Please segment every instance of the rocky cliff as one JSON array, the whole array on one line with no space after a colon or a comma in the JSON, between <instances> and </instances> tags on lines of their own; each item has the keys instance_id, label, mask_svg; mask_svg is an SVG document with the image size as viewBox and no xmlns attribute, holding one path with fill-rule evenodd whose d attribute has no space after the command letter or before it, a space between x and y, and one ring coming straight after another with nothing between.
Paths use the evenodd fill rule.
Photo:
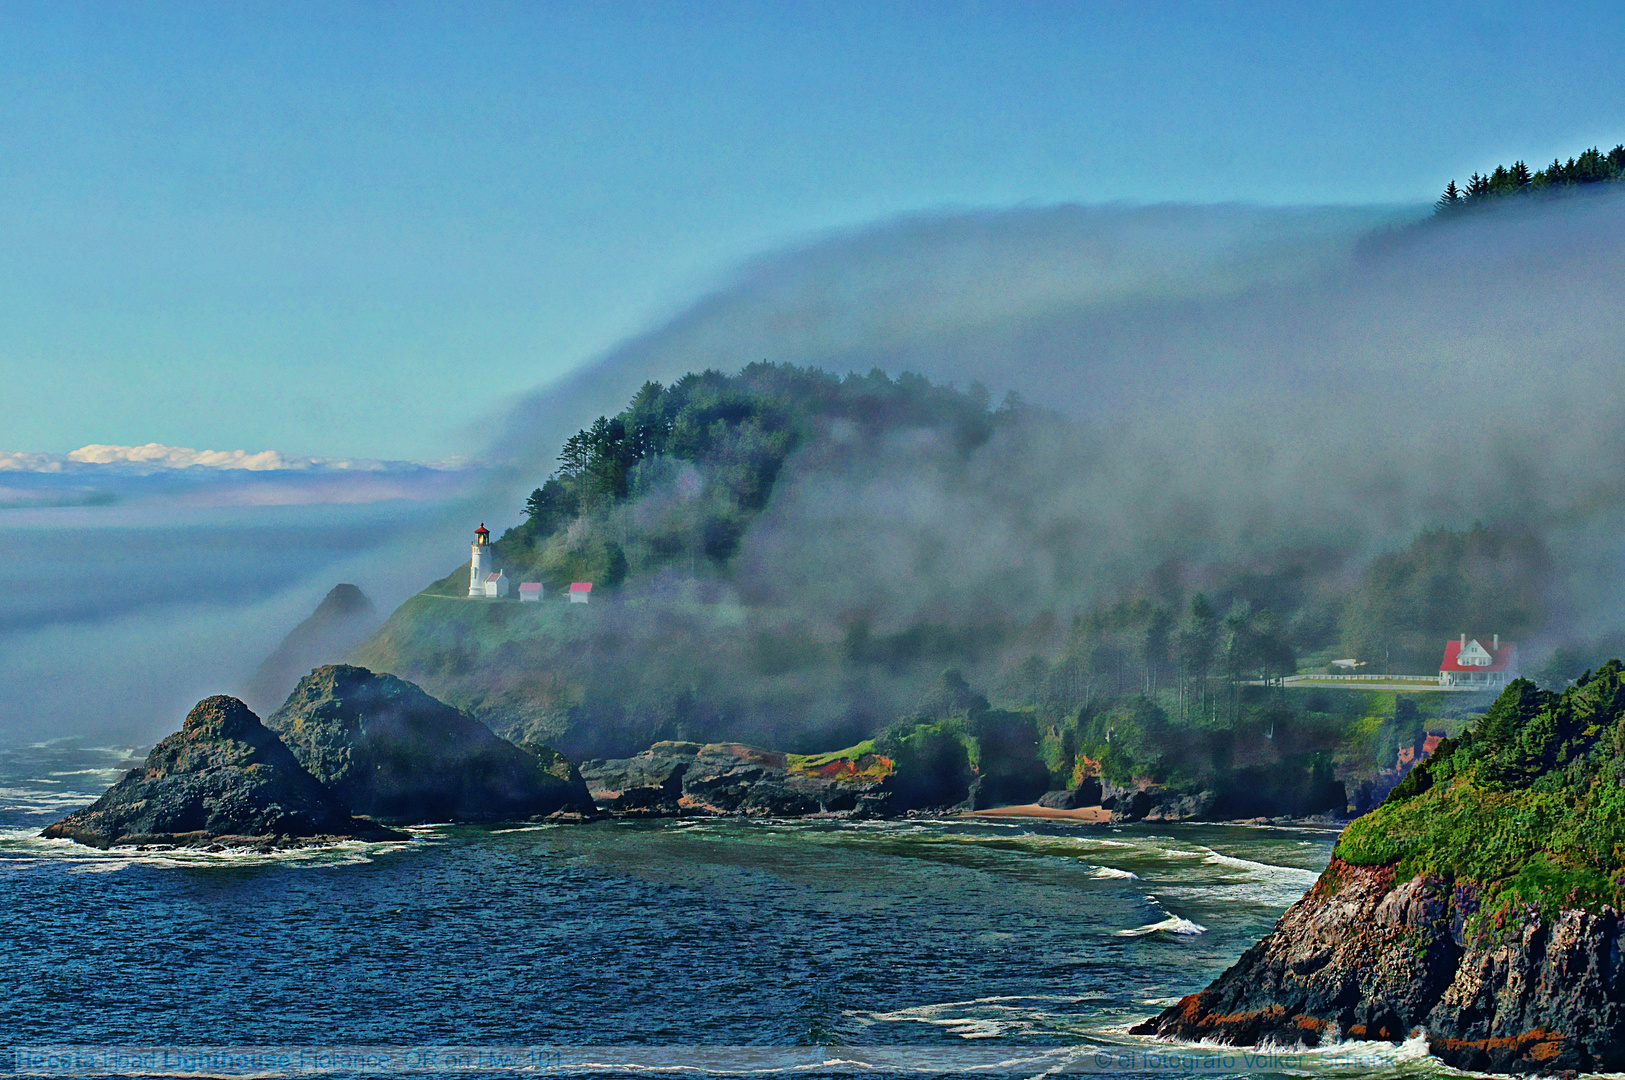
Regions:
<instances>
[{"instance_id":1,"label":"rocky cliff","mask_svg":"<svg viewBox=\"0 0 1625 1080\"><path fill-rule=\"evenodd\" d=\"M199 702L187 716L182 730L158 743L139 769L132 770L92 805L51 825L41 834L103 848L128 845L233 845L282 846L324 839L406 839L405 835L352 816L348 808L316 780L240 700L218 695Z\"/></svg>"},{"instance_id":2,"label":"rocky cliff","mask_svg":"<svg viewBox=\"0 0 1625 1080\"><path fill-rule=\"evenodd\" d=\"M1625 877L1625 680L1616 661L1559 696L1520 680L1506 690L1469 734L1445 743L1376 809L1346 829L1323 876L1263 939L1211 985L1135 1028L1136 1033L1186 1040L1315 1045L1338 1039L1400 1040L1424 1030L1432 1054L1458 1069L1522 1073L1625 1070L1625 969L1619 912Z\"/></svg>"},{"instance_id":3,"label":"rocky cliff","mask_svg":"<svg viewBox=\"0 0 1625 1080\"><path fill-rule=\"evenodd\" d=\"M784 817L823 813L846 813L864 816L887 814L892 794L883 780L866 777L859 763L843 758L822 767L793 769L788 755L735 743L704 744L666 741L630 758L597 760L584 763L580 771L598 805L608 811L629 816L656 816L736 814Z\"/></svg>"},{"instance_id":4,"label":"rocky cliff","mask_svg":"<svg viewBox=\"0 0 1625 1080\"><path fill-rule=\"evenodd\" d=\"M266 719L306 769L357 812L396 822L518 819L556 813L592 814L593 804L579 773L564 759L544 746L518 747L496 736L490 729L404 680L355 666L332 665L315 669L301 680L285 703Z\"/></svg>"},{"instance_id":5,"label":"rocky cliff","mask_svg":"<svg viewBox=\"0 0 1625 1080\"><path fill-rule=\"evenodd\" d=\"M1391 868L1354 867L1336 860L1318 883L1282 917L1275 929L1210 986L1134 1029L1136 1033L1238 1044L1316 1045L1340 1039L1401 1040L1423 1029L1432 1053L1457 1069L1500 1072L1617 1071L1625 1064L1625 961L1620 956L1618 914L1609 906L1596 913L1564 908L1549 919L1530 909L1498 933L1480 937L1468 932L1477 909L1475 892L1418 876L1395 886Z\"/></svg>"}]
</instances>

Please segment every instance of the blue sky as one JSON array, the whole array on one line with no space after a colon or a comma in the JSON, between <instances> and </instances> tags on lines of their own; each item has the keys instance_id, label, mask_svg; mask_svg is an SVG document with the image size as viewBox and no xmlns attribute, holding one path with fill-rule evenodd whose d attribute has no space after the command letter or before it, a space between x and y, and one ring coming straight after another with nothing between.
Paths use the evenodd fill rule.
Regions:
<instances>
[{"instance_id":1,"label":"blue sky","mask_svg":"<svg viewBox=\"0 0 1625 1080\"><path fill-rule=\"evenodd\" d=\"M0 449L59 453L86 443L142 443L425 459L482 449L476 429L514 397L683 308L752 254L889 217L944 208L1122 200L1382 203L1430 201L1444 181L1520 155L1534 164L1625 139L1625 21L1616 6L927 3L590 4L7 4L0 19Z\"/></svg>"}]
</instances>

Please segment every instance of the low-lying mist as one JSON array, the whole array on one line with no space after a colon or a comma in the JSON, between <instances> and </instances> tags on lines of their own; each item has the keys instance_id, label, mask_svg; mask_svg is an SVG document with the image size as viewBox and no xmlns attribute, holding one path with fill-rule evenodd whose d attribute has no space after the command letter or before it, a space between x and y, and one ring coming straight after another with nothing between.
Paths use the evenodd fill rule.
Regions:
<instances>
[{"instance_id":1,"label":"low-lying mist","mask_svg":"<svg viewBox=\"0 0 1625 1080\"><path fill-rule=\"evenodd\" d=\"M1296 559L1353 579L1377 554L1402 550L1430 529L1464 532L1480 521L1531 544L1541 597L1523 626L1526 665L1558 642L1608 633L1618 626L1623 394L1618 385L1625 201L1611 191L1432 222L1417 210L1073 207L914 218L761 260L692 310L520 406L494 455L511 462L513 508L551 472L565 436L623 407L641 382L761 360L860 373L872 367L1018 395L1029 407L974 452L949 462L932 448L930 431L896 430L832 467L838 440L822 439L791 455L765 507L724 565L704 574L707 602L739 605L778 641L798 633L846 658L834 666L796 672L752 654L763 638L672 627L660 617L693 602L680 567L640 576L635 553L621 614L600 616L610 637L592 649L593 683L611 715L652 691L726 695L729 702L688 728L786 739L806 722L849 734L905 706L954 654L954 626L1003 624L1003 638L957 657L985 685L1029 654L1055 655L1073 621L1174 571L1196 588L1220 566L1270 574ZM579 686L540 691L528 674L535 733L570 743L584 721ZM1418 641L1511 627L1436 625L1418 608ZM852 670L854 626L863 639L905 642ZM483 701L492 722L525 720L528 708ZM942 627L935 646L906 651L928 626ZM623 741L676 728L628 730Z\"/></svg>"},{"instance_id":2,"label":"low-lying mist","mask_svg":"<svg viewBox=\"0 0 1625 1080\"><path fill-rule=\"evenodd\" d=\"M1624 396L1615 387L1621 341L1619 240L1625 229L1625 202L1612 193L1508 209L1433 225L1413 212L1338 209L1266 210L1233 207L1063 208L914 219L763 260L723 292L516 409L499 455L518 462L517 490L547 475L564 437L599 413L619 409L643 380L764 360L844 370L913 371L963 387L974 381L1091 423L1090 437L1100 448L1083 470L1068 460L1030 465L1072 491L1046 501L1055 515L1083 515L1122 552L1165 546L1170 515L1193 524L1217 555L1326 536L1375 552L1404 542L1421 528L1519 515L1571 531L1615 503L1625 445L1616 435ZM1573 553L1589 565L1599 553L1591 535Z\"/></svg>"},{"instance_id":3,"label":"low-lying mist","mask_svg":"<svg viewBox=\"0 0 1625 1080\"><path fill-rule=\"evenodd\" d=\"M834 371L912 371L963 388L985 383L995 405L1013 391L1029 408L969 456L945 464L925 432L889 431L882 442L830 468L839 442L819 441L790 456L767 503L724 565L632 575L600 616L607 636L594 644L600 697L727 685L731 694L718 731L792 733L804 720L837 733L857 713L881 723L939 675L955 644L874 661L861 678L842 667L800 672L721 647L704 627L673 630L665 619L696 604L773 627L772 641L808 637L849 658L854 625L872 642L935 623L1000 622L1006 635L966 668L982 687L1030 653L1054 655L1073 620L1152 584L1172 566L1195 589L1219 566L1273 572L1288 560L1319 560L1351 579L1377 554L1402 550L1426 530L1513 525L1534 535L1542 555L1540 619L1524 655L1620 630L1625 394L1619 384L1625 200L1610 192L1434 221L1412 208L1066 207L921 215L758 259L688 311L534 395L513 409L488 457L503 462L480 497L393 519L372 542L305 562L269 547L241 567L253 602L177 602L160 634L129 622L62 619L12 641L8 731L160 734L191 698L239 683L338 580L356 581L385 611L457 560L473 523L518 524L525 495L552 472L565 437L625 405L643 382L764 360ZM547 673L514 670L536 707L487 715L516 722L581 707L580 686L535 690ZM1500 632L1499 626L1425 626L1422 637ZM179 565L150 579L180 597L190 585ZM90 603L104 615L130 603L128 589Z\"/></svg>"}]
</instances>

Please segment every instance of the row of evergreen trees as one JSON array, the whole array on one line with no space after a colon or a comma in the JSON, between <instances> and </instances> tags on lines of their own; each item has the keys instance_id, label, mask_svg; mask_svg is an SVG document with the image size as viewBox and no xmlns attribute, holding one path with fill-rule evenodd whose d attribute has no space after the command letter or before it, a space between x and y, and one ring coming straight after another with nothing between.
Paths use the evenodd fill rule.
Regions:
<instances>
[{"instance_id":1,"label":"row of evergreen trees","mask_svg":"<svg viewBox=\"0 0 1625 1080\"><path fill-rule=\"evenodd\" d=\"M1556 159L1542 171L1532 171L1521 159L1510 166L1499 165L1490 173L1483 175L1476 172L1470 177L1465 188L1458 187L1454 179L1449 182L1436 204L1436 215L1451 214L1493 199L1590 184L1615 182L1625 176L1625 145L1618 145L1605 154L1594 147L1565 162Z\"/></svg>"},{"instance_id":2,"label":"row of evergreen trees","mask_svg":"<svg viewBox=\"0 0 1625 1080\"><path fill-rule=\"evenodd\" d=\"M1063 657L1052 663L1030 657L1003 688L1006 697L1031 703L1089 707L1097 701L1139 695L1163 702L1180 721L1206 721L1237 715L1240 686L1253 681L1272 682L1297 671L1293 648L1275 615L1242 599L1233 600L1224 614L1202 593L1196 593L1182 619L1174 609L1140 598L1098 609L1075 619Z\"/></svg>"}]
</instances>

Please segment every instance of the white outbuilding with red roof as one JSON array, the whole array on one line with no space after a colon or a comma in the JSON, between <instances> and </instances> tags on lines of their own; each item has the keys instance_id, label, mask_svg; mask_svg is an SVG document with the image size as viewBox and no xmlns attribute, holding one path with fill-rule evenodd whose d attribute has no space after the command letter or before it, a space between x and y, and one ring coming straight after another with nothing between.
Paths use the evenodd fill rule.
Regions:
<instances>
[{"instance_id":1,"label":"white outbuilding with red roof","mask_svg":"<svg viewBox=\"0 0 1625 1080\"><path fill-rule=\"evenodd\" d=\"M592 586L591 582L577 582L570 584L568 592L569 602L573 604L577 603L584 604L589 603Z\"/></svg>"},{"instance_id":2,"label":"white outbuilding with red roof","mask_svg":"<svg viewBox=\"0 0 1625 1080\"><path fill-rule=\"evenodd\" d=\"M539 582L521 582L518 587L518 597L521 602L539 602L543 597L543 584Z\"/></svg>"}]
</instances>

